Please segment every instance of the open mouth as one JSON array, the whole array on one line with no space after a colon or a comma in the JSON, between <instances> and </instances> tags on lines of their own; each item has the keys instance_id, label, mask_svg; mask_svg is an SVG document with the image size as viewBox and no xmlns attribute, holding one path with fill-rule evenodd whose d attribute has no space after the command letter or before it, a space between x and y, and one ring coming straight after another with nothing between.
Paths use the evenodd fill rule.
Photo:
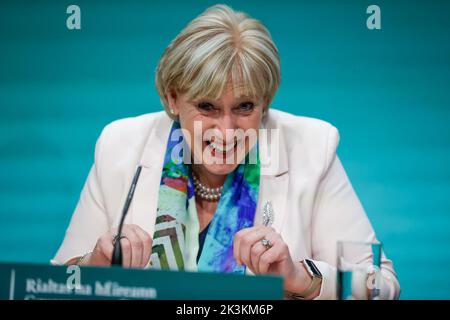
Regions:
<instances>
[{"instance_id":1,"label":"open mouth","mask_svg":"<svg viewBox=\"0 0 450 320\"><path fill-rule=\"evenodd\" d=\"M207 147L208 145L211 149L211 154L214 156L219 156L224 157L229 153L232 151L236 151L237 146L239 141L235 140L234 142L226 144L223 142L218 142L210 140L206 140L205 143Z\"/></svg>"}]
</instances>

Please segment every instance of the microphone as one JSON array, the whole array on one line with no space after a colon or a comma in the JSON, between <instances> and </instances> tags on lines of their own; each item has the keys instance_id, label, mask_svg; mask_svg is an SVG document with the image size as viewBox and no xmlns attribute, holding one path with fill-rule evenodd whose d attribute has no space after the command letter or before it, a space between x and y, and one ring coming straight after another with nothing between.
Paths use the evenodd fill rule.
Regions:
<instances>
[{"instance_id":1,"label":"microphone","mask_svg":"<svg viewBox=\"0 0 450 320\"><path fill-rule=\"evenodd\" d=\"M111 262L111 265L118 266L122 266L122 252L120 242L123 225L129 208L134 195L135 188L137 184L140 174L142 166L139 166L137 169L133 179L124 205L121 218L118 229L118 233L115 237L113 254Z\"/></svg>"}]
</instances>

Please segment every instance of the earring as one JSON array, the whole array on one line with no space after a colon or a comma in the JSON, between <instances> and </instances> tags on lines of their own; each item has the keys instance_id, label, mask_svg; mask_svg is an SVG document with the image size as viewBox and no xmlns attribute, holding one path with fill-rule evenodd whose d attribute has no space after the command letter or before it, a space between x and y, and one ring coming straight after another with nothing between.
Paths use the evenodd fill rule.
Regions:
<instances>
[{"instance_id":1,"label":"earring","mask_svg":"<svg viewBox=\"0 0 450 320\"><path fill-rule=\"evenodd\" d=\"M173 116L175 113L175 112L173 108L170 108L170 112Z\"/></svg>"}]
</instances>

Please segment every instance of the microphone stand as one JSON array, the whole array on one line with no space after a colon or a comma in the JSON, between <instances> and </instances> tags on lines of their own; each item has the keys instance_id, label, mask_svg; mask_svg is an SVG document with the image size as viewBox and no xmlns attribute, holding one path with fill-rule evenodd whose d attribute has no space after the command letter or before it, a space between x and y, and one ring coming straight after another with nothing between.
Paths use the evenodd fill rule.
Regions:
<instances>
[{"instance_id":1,"label":"microphone stand","mask_svg":"<svg viewBox=\"0 0 450 320\"><path fill-rule=\"evenodd\" d=\"M123 209L121 218L118 229L118 232L114 239L114 248L111 263L112 266L122 266L122 252L120 242L123 226L129 208L134 195L135 188L137 184L140 174L142 166L139 166L136 171L125 202Z\"/></svg>"}]
</instances>

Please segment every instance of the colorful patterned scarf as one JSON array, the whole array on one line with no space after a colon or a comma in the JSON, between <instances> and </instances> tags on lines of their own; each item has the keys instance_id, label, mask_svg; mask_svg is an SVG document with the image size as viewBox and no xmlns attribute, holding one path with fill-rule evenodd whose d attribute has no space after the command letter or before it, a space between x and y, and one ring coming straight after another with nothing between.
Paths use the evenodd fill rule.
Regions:
<instances>
[{"instance_id":1,"label":"colorful patterned scarf","mask_svg":"<svg viewBox=\"0 0 450 320\"><path fill-rule=\"evenodd\" d=\"M222 195L209 227L200 257L197 264L196 260L199 247L199 224L196 207L191 165L185 164L183 160L183 148L180 148L180 143L185 143L182 135L175 133L175 130L180 129L180 123L175 121L172 126L167 145L160 185L151 261L151 268L162 269L215 272L244 273L246 267L237 265L233 255L233 244L234 236L239 230L252 226L256 209L259 190L260 168L257 143L247 155L244 162L239 164L235 170L227 176L223 188ZM250 164L248 160L251 152L255 152L256 164Z\"/></svg>"}]
</instances>

